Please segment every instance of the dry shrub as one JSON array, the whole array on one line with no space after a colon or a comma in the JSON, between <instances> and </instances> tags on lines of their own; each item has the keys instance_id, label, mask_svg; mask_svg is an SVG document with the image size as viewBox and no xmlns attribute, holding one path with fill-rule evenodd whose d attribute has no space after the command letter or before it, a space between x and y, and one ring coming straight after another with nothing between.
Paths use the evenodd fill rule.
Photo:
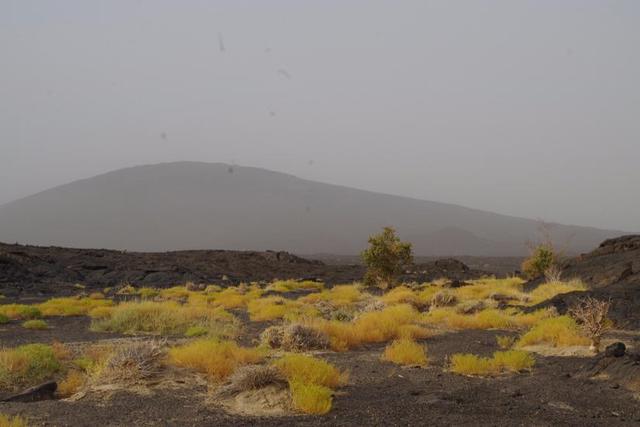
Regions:
<instances>
[{"instance_id":1,"label":"dry shrub","mask_svg":"<svg viewBox=\"0 0 640 427\"><path fill-rule=\"evenodd\" d=\"M517 343L518 347L540 344L545 344L554 347L559 347L583 345L589 345L589 340L580 334L579 328L574 319L568 316L560 316L541 320L520 338Z\"/></svg>"},{"instance_id":2,"label":"dry shrub","mask_svg":"<svg viewBox=\"0 0 640 427\"><path fill-rule=\"evenodd\" d=\"M246 308L251 301L260 298L263 293L262 289L255 285L249 286L241 285L237 287L231 287L215 292L206 292L207 300L214 305L220 306L226 309L237 308Z\"/></svg>"},{"instance_id":3,"label":"dry shrub","mask_svg":"<svg viewBox=\"0 0 640 427\"><path fill-rule=\"evenodd\" d=\"M333 397L333 392L330 388L315 384L310 384L297 381L290 382L290 387L293 403L296 409L306 414L315 415L320 415L328 413L331 409Z\"/></svg>"},{"instance_id":4,"label":"dry shrub","mask_svg":"<svg viewBox=\"0 0 640 427\"><path fill-rule=\"evenodd\" d=\"M428 361L424 346L417 343L409 339L401 339L394 341L385 348L382 358L384 360L401 365L420 366L426 365Z\"/></svg>"},{"instance_id":5,"label":"dry shrub","mask_svg":"<svg viewBox=\"0 0 640 427\"><path fill-rule=\"evenodd\" d=\"M300 324L293 324L284 328L283 334L281 342L281 346L284 350L297 352L313 350L321 350L329 347L329 338L325 333L308 326Z\"/></svg>"},{"instance_id":6,"label":"dry shrub","mask_svg":"<svg viewBox=\"0 0 640 427\"><path fill-rule=\"evenodd\" d=\"M444 307L451 306L456 304L458 300L456 296L453 292L446 290L442 290L433 295L431 299L430 303L432 307Z\"/></svg>"},{"instance_id":7,"label":"dry shrub","mask_svg":"<svg viewBox=\"0 0 640 427\"><path fill-rule=\"evenodd\" d=\"M147 340L143 341L134 341L115 348L95 377L96 382L116 383L117 382L135 382L150 377L157 371L159 360L163 353L164 342L152 340Z\"/></svg>"},{"instance_id":8,"label":"dry shrub","mask_svg":"<svg viewBox=\"0 0 640 427\"><path fill-rule=\"evenodd\" d=\"M451 358L451 371L462 375L481 376L493 376L510 372L516 373L532 369L535 362L534 358L527 352L515 350L509 350L511 351L495 352L492 358L486 358L471 354L454 354Z\"/></svg>"},{"instance_id":9,"label":"dry shrub","mask_svg":"<svg viewBox=\"0 0 640 427\"><path fill-rule=\"evenodd\" d=\"M52 350L56 359L60 361L66 361L70 360L72 356L72 352L70 348L66 345L57 341L53 341L51 345Z\"/></svg>"},{"instance_id":10,"label":"dry shrub","mask_svg":"<svg viewBox=\"0 0 640 427\"><path fill-rule=\"evenodd\" d=\"M25 418L18 416L12 416L0 414L0 427L28 427L28 424Z\"/></svg>"},{"instance_id":11,"label":"dry shrub","mask_svg":"<svg viewBox=\"0 0 640 427\"><path fill-rule=\"evenodd\" d=\"M78 370L73 369L68 371L66 376L62 380L58 382L58 386L56 392L59 397L65 398L73 395L77 393L84 385L86 381L86 375L82 372Z\"/></svg>"},{"instance_id":12,"label":"dry shrub","mask_svg":"<svg viewBox=\"0 0 640 427\"><path fill-rule=\"evenodd\" d=\"M286 386L287 382L285 378L277 367L269 365L247 365L239 368L230 376L228 382L216 392L218 396L232 396L247 391L260 389L272 385L277 385Z\"/></svg>"},{"instance_id":13,"label":"dry shrub","mask_svg":"<svg viewBox=\"0 0 640 427\"><path fill-rule=\"evenodd\" d=\"M235 342L227 341L220 341L209 339L200 339L184 345L169 349L169 359L171 363L177 366L189 368L206 374L215 381L220 381L225 379L231 375L238 367L249 364L254 364L262 361L264 357L264 352L259 349L239 347Z\"/></svg>"},{"instance_id":14,"label":"dry shrub","mask_svg":"<svg viewBox=\"0 0 640 427\"><path fill-rule=\"evenodd\" d=\"M587 297L582 299L576 304L569 308L569 313L578 323L584 332L591 340L591 350L597 353L600 351L600 344L603 334L612 327L612 322L608 318L608 313L611 305L611 301L602 301L591 297Z\"/></svg>"},{"instance_id":15,"label":"dry shrub","mask_svg":"<svg viewBox=\"0 0 640 427\"><path fill-rule=\"evenodd\" d=\"M274 349L281 348L282 344L282 340L284 335L284 326L277 325L275 326L271 326L265 329L260 335L260 342Z\"/></svg>"}]
</instances>

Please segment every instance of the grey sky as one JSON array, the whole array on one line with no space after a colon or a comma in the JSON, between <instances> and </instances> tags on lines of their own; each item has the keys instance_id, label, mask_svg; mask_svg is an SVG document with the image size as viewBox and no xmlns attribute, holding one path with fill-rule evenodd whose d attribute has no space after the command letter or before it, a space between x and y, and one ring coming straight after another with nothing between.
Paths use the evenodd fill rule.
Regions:
<instances>
[{"instance_id":1,"label":"grey sky","mask_svg":"<svg viewBox=\"0 0 640 427\"><path fill-rule=\"evenodd\" d=\"M268 168L315 180L457 204L509 214L567 223L640 231L640 2L636 1L371 1L85 1L51 1L1 0L0 13L0 203L79 178L126 166L177 160L221 161Z\"/></svg>"}]
</instances>

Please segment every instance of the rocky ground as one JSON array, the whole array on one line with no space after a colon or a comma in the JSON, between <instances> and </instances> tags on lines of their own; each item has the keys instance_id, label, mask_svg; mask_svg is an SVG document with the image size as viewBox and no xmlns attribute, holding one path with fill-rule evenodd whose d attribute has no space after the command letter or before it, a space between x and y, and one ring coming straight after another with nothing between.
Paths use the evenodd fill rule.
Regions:
<instances>
[{"instance_id":1,"label":"rocky ground","mask_svg":"<svg viewBox=\"0 0 640 427\"><path fill-rule=\"evenodd\" d=\"M285 252L273 252L202 250L155 253L141 253L92 249L88 250L53 247L44 247L0 244L0 293L6 296L27 296L41 294L61 294L75 291L72 285L79 284L96 289L128 283L139 286L167 287L188 282L228 284L290 278L299 279L318 279L328 284L347 283L363 279L365 268L358 264L336 265L302 258ZM461 280L476 278L492 272L467 267L464 263L453 259L443 259L417 264L401 279L405 281L423 282L443 277Z\"/></svg>"},{"instance_id":2,"label":"rocky ground","mask_svg":"<svg viewBox=\"0 0 640 427\"><path fill-rule=\"evenodd\" d=\"M425 368L404 368L379 360L385 344L370 344L349 352L322 351L316 354L350 373L348 384L335 392L332 411L322 416L289 415L277 417L230 415L211 398L211 390L205 381L186 371L167 371L136 386L104 389L65 400L47 400L29 403L0 402L0 413L27 417L31 425L54 426L194 426L265 426L288 425L313 426L327 425L346 426L376 425L385 426L430 425L561 426L640 425L640 283L638 277L640 254L640 236L608 240L593 252L567 262L563 270L566 278L580 277L592 288L588 293L613 300L612 316L620 328L606 335L605 344L621 341L627 346L625 354L570 354L536 353L532 372L493 378L468 377L451 373L448 368L450 355L461 352L487 356L498 350L496 335L514 335L514 331L484 330L446 331L420 341L427 346L429 362ZM360 266L331 266L282 253L245 253L221 251L196 251L162 254L130 254L111 251L88 251L3 245L0 249L0 276L5 290L22 289L9 295L5 302L30 302L43 300L39 292L49 289L48 294L65 294L74 289L71 284L77 281L93 287L119 283L124 280L146 285L164 286L189 280L204 281L226 275L228 280L267 280L274 277L301 277L334 278L346 281L361 277ZM73 346L88 342L129 339L117 334L91 332L87 317L50 317L47 330L25 330L16 320L0 326L0 344L11 347L27 343L59 341ZM418 268L411 274L435 277L449 276L453 279L468 279L483 274L453 261L438 261ZM251 322L245 314L233 312L243 323L241 344L250 346L270 322ZM580 295L567 294L556 297L544 305L553 305L561 311ZM533 290L536 281L527 286Z\"/></svg>"}]
</instances>

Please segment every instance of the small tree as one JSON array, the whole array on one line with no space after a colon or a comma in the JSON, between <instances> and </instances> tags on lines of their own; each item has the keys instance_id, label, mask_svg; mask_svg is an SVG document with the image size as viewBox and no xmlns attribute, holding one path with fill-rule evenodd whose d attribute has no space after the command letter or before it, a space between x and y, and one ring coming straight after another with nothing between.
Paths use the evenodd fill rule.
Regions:
<instances>
[{"instance_id":1,"label":"small tree","mask_svg":"<svg viewBox=\"0 0 640 427\"><path fill-rule=\"evenodd\" d=\"M386 288L395 286L398 278L406 268L413 263L412 248L411 243L403 242L396 236L395 230L391 227L385 227L382 233L370 237L368 241L369 245L368 249L362 252L362 257L367 269L365 277L365 284L370 285L376 285Z\"/></svg>"},{"instance_id":2,"label":"small tree","mask_svg":"<svg viewBox=\"0 0 640 427\"><path fill-rule=\"evenodd\" d=\"M557 269L557 258L558 258L552 245L545 243L535 247L530 257L524 260L522 264L522 268L523 272L527 278L531 279L542 276L551 276L551 272Z\"/></svg>"},{"instance_id":3,"label":"small tree","mask_svg":"<svg viewBox=\"0 0 640 427\"><path fill-rule=\"evenodd\" d=\"M579 324L587 336L591 339L592 343L590 349L596 353L600 351L601 338L606 331L611 328L611 322L607 316L611 305L610 301L602 301L591 297L587 297L582 299L576 304L569 308L569 313Z\"/></svg>"}]
</instances>

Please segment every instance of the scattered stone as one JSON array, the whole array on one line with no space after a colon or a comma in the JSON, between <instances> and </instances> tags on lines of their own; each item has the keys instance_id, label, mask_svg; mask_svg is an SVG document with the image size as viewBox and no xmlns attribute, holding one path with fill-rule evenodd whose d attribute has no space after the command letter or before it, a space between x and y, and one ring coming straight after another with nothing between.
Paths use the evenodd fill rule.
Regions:
<instances>
[{"instance_id":1,"label":"scattered stone","mask_svg":"<svg viewBox=\"0 0 640 427\"><path fill-rule=\"evenodd\" d=\"M608 357L621 357L625 355L626 351L626 347L624 343L620 342L616 342L606 347L605 352L605 356Z\"/></svg>"}]
</instances>

